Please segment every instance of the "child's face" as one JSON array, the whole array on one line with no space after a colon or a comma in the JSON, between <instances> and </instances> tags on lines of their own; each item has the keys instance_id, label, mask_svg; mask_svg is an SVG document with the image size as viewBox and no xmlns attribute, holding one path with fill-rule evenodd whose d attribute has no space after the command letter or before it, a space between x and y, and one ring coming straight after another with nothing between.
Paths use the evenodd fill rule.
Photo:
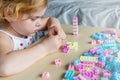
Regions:
<instances>
[{"instance_id":1,"label":"child's face","mask_svg":"<svg viewBox=\"0 0 120 80\"><path fill-rule=\"evenodd\" d=\"M11 27L18 33L21 35L26 36L32 35L36 32L41 29L42 23L42 19L41 19L44 14L46 10L46 8L42 9L41 9L36 12L32 13L32 15L30 18L29 15L25 14L24 14L20 20L15 20L17 21L10 22Z\"/></svg>"}]
</instances>

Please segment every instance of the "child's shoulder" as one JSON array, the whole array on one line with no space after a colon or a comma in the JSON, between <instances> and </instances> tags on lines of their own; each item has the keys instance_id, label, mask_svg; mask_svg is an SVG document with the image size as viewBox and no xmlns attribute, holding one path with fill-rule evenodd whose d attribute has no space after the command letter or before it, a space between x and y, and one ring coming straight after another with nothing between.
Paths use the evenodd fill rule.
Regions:
<instances>
[{"instance_id":1,"label":"child's shoulder","mask_svg":"<svg viewBox=\"0 0 120 80\"><path fill-rule=\"evenodd\" d=\"M2 39L3 40L6 41L7 38L8 40L9 36L4 33L0 31L0 43Z\"/></svg>"},{"instance_id":2,"label":"child's shoulder","mask_svg":"<svg viewBox=\"0 0 120 80\"><path fill-rule=\"evenodd\" d=\"M12 41L10 37L4 33L0 32L0 55L2 53L6 53L4 52L11 50L12 48Z\"/></svg>"}]
</instances>

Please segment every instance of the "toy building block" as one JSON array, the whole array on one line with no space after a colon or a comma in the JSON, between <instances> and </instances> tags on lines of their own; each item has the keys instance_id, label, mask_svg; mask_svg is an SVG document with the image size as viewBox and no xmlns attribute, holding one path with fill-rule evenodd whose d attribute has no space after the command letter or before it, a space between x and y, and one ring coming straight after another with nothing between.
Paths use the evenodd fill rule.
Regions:
<instances>
[{"instance_id":1,"label":"toy building block","mask_svg":"<svg viewBox=\"0 0 120 80\"><path fill-rule=\"evenodd\" d=\"M55 65L60 66L61 66L61 60L59 59L55 59L54 63L55 61Z\"/></svg>"},{"instance_id":2,"label":"toy building block","mask_svg":"<svg viewBox=\"0 0 120 80\"><path fill-rule=\"evenodd\" d=\"M75 70L67 70L66 74L64 76L65 79L68 79L73 78L75 72L73 71Z\"/></svg>"},{"instance_id":3,"label":"toy building block","mask_svg":"<svg viewBox=\"0 0 120 80\"><path fill-rule=\"evenodd\" d=\"M77 50L78 48L78 42L67 42L68 46L69 46L70 50Z\"/></svg>"},{"instance_id":4,"label":"toy building block","mask_svg":"<svg viewBox=\"0 0 120 80\"><path fill-rule=\"evenodd\" d=\"M78 36L78 18L79 17L75 16L73 18L73 35Z\"/></svg>"},{"instance_id":5,"label":"toy building block","mask_svg":"<svg viewBox=\"0 0 120 80\"><path fill-rule=\"evenodd\" d=\"M88 56L80 56L80 61L84 61L93 62L98 62L98 57Z\"/></svg>"},{"instance_id":6,"label":"toy building block","mask_svg":"<svg viewBox=\"0 0 120 80\"><path fill-rule=\"evenodd\" d=\"M48 79L50 77L50 73L48 72L43 72L42 74L42 78L44 78Z\"/></svg>"},{"instance_id":7,"label":"toy building block","mask_svg":"<svg viewBox=\"0 0 120 80\"><path fill-rule=\"evenodd\" d=\"M62 50L64 53L68 53L70 49L68 45L69 44L65 44L62 46Z\"/></svg>"},{"instance_id":8,"label":"toy building block","mask_svg":"<svg viewBox=\"0 0 120 80\"><path fill-rule=\"evenodd\" d=\"M79 74L73 79L76 80L87 80L85 77L80 74Z\"/></svg>"}]
</instances>

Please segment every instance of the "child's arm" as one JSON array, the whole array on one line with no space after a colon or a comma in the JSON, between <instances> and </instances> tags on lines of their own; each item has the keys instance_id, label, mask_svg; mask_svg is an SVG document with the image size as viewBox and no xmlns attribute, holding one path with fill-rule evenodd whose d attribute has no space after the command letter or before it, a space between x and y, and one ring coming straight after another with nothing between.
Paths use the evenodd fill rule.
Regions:
<instances>
[{"instance_id":1,"label":"child's arm","mask_svg":"<svg viewBox=\"0 0 120 80\"><path fill-rule=\"evenodd\" d=\"M3 36L0 35L0 76L7 76L20 72L24 70L30 66L35 62L46 55L50 53L56 52L61 45L62 40L60 39L58 35L54 36L50 36L50 37L44 39L42 42L35 45L29 48L21 50L12 51L12 45L11 41L12 41L9 37ZM55 46L53 47L50 46Z\"/></svg>"}]
</instances>

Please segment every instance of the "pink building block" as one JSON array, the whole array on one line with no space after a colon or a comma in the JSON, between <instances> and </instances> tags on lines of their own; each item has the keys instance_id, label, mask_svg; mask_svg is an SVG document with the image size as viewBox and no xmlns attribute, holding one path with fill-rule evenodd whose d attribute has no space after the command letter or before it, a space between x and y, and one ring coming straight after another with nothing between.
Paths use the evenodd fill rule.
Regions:
<instances>
[{"instance_id":1,"label":"pink building block","mask_svg":"<svg viewBox=\"0 0 120 80\"><path fill-rule=\"evenodd\" d=\"M54 63L55 61L55 65L60 66L61 66L61 60L59 59L55 59Z\"/></svg>"},{"instance_id":2,"label":"pink building block","mask_svg":"<svg viewBox=\"0 0 120 80\"><path fill-rule=\"evenodd\" d=\"M74 70L74 66L71 62L68 66L68 70Z\"/></svg>"},{"instance_id":3,"label":"pink building block","mask_svg":"<svg viewBox=\"0 0 120 80\"><path fill-rule=\"evenodd\" d=\"M103 77L108 78L110 78L111 74L111 72L107 70L103 70Z\"/></svg>"},{"instance_id":4,"label":"pink building block","mask_svg":"<svg viewBox=\"0 0 120 80\"><path fill-rule=\"evenodd\" d=\"M50 73L48 72L43 72L42 74L42 78L44 78L48 79L50 77Z\"/></svg>"}]
</instances>

